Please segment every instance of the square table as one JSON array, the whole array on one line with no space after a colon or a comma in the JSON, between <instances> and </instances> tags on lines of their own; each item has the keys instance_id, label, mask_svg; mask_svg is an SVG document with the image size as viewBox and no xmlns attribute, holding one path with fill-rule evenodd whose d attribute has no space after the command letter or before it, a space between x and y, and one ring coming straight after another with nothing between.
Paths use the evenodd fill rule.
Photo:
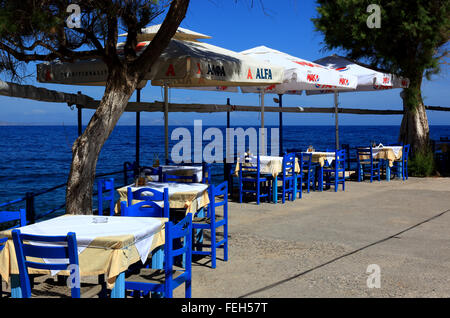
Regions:
<instances>
[{"instance_id":1,"label":"square table","mask_svg":"<svg viewBox=\"0 0 450 318\"><path fill-rule=\"evenodd\" d=\"M164 245L164 228L168 218L133 217L78 215L65 215L48 220L19 228L22 233L38 235L65 235L69 232L75 232L77 240L80 276L105 275L106 286L111 292L111 298L125 298L125 272L130 265L139 261L145 262L152 250ZM19 280L19 273L14 246L10 230L0 232L0 236L7 236L8 240L0 254L0 275L6 280L11 277L11 295L18 298L22 296ZM29 269L29 273L42 274L57 274L47 270ZM106 223L96 223L99 218L106 219ZM59 274L67 274L67 271L63 271ZM156 267L162 264L155 264Z\"/></svg>"},{"instance_id":2,"label":"square table","mask_svg":"<svg viewBox=\"0 0 450 318\"><path fill-rule=\"evenodd\" d=\"M135 184L128 185L117 189L117 191L120 197L115 208L116 213L120 213L120 201L127 201L128 192L126 188L131 187L132 191L135 191L142 188L150 188L158 191L163 192L165 188L168 188L169 196L169 202L170 208L182 209L186 209L186 213L194 213L203 207L207 206L209 203L208 188L208 184L196 183L154 182L150 181L143 186L136 187ZM133 200L132 205L140 201L137 200ZM162 206L163 202L162 201L158 203Z\"/></svg>"}]
</instances>

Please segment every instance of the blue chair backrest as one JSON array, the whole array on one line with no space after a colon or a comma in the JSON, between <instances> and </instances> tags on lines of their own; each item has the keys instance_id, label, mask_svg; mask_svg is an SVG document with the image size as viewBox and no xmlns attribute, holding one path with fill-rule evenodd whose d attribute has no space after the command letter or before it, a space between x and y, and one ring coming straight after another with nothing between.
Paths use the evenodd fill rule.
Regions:
<instances>
[{"instance_id":1,"label":"blue chair backrest","mask_svg":"<svg viewBox=\"0 0 450 318\"><path fill-rule=\"evenodd\" d=\"M363 157L369 156L369 159L365 158L364 161L369 160L370 160L371 163L373 163L373 150L372 146L368 146L370 147L359 147L355 150L357 150L357 158L358 164L361 160L360 156L365 156Z\"/></svg>"},{"instance_id":2,"label":"blue chair backrest","mask_svg":"<svg viewBox=\"0 0 450 318\"><path fill-rule=\"evenodd\" d=\"M212 182L212 177L211 173L212 165L209 163L203 162L202 165L202 183L207 184L211 184Z\"/></svg>"},{"instance_id":3,"label":"blue chair backrest","mask_svg":"<svg viewBox=\"0 0 450 318\"><path fill-rule=\"evenodd\" d=\"M239 171L241 175L244 172L256 172L259 177L260 171L260 157L259 153L256 157L256 166L252 165L243 165L246 163L251 162L251 158L247 157L240 158L241 163L242 162L239 167Z\"/></svg>"},{"instance_id":4,"label":"blue chair backrest","mask_svg":"<svg viewBox=\"0 0 450 318\"><path fill-rule=\"evenodd\" d=\"M403 148L403 159L404 161L408 161L409 153L410 149L410 145L408 144L406 145L404 145Z\"/></svg>"},{"instance_id":5,"label":"blue chair backrest","mask_svg":"<svg viewBox=\"0 0 450 318\"><path fill-rule=\"evenodd\" d=\"M306 169L310 170L312 163L312 153L300 153L300 159L301 170Z\"/></svg>"},{"instance_id":6,"label":"blue chair backrest","mask_svg":"<svg viewBox=\"0 0 450 318\"><path fill-rule=\"evenodd\" d=\"M165 227L164 264L164 268L166 276L165 287L165 297L170 298L172 297L173 278L172 275L174 262L174 258L181 255L185 255L185 279L191 279L192 273L192 214L188 213L184 219L175 224L171 222L166 222ZM176 239L178 243L181 238L183 240L182 244L173 243Z\"/></svg>"},{"instance_id":7,"label":"blue chair backrest","mask_svg":"<svg viewBox=\"0 0 450 318\"><path fill-rule=\"evenodd\" d=\"M169 217L169 207L164 204L164 207L162 207L153 201L144 201L136 203L132 205L128 206L125 201L121 201L121 216L132 217Z\"/></svg>"},{"instance_id":8,"label":"blue chair backrest","mask_svg":"<svg viewBox=\"0 0 450 318\"><path fill-rule=\"evenodd\" d=\"M166 173L163 173L163 182L176 183L176 182L185 183L197 183L198 181L197 175L196 174L190 175L174 175Z\"/></svg>"},{"instance_id":9,"label":"blue chair backrest","mask_svg":"<svg viewBox=\"0 0 450 318\"><path fill-rule=\"evenodd\" d=\"M210 211L207 211L211 214L209 216L211 220L211 223L214 224L215 222L215 208L217 207L224 206L224 219L227 219L228 209L228 182L226 181L216 186L210 184L209 191L210 207ZM217 201L216 197L222 196L223 194L223 200L221 201Z\"/></svg>"},{"instance_id":10,"label":"blue chair backrest","mask_svg":"<svg viewBox=\"0 0 450 318\"><path fill-rule=\"evenodd\" d=\"M76 237L75 233L70 232L65 236L46 236L22 234L19 229L13 229L12 234L19 270L20 284L23 298L31 298L31 286L27 268L32 268L46 270L69 270L71 280L69 285L71 286L71 294L73 298L80 298L80 286L79 267ZM44 258L48 260L43 263L26 260L27 257ZM68 263L51 263L50 260L63 259L68 260ZM52 245L40 245L30 244L32 242L41 243Z\"/></svg>"},{"instance_id":11,"label":"blue chair backrest","mask_svg":"<svg viewBox=\"0 0 450 318\"><path fill-rule=\"evenodd\" d=\"M103 216L104 202L110 201L109 202L110 215L114 215L114 191L115 193L114 184L114 180L115 179L112 178L108 179L100 179L97 181L98 199L98 214Z\"/></svg>"},{"instance_id":12,"label":"blue chair backrest","mask_svg":"<svg viewBox=\"0 0 450 318\"><path fill-rule=\"evenodd\" d=\"M127 202L129 207L132 203L132 200L151 201L163 201L168 198L169 194L168 193L168 188L164 188L164 192L159 191L151 188L140 188L134 191L132 191L132 187L128 187L127 190Z\"/></svg>"},{"instance_id":13,"label":"blue chair backrest","mask_svg":"<svg viewBox=\"0 0 450 318\"><path fill-rule=\"evenodd\" d=\"M346 163L346 150L344 149L342 149L335 152L335 159L334 164L336 168L336 169L341 170L346 168L345 161Z\"/></svg>"},{"instance_id":14,"label":"blue chair backrest","mask_svg":"<svg viewBox=\"0 0 450 318\"><path fill-rule=\"evenodd\" d=\"M2 224L8 222L19 221L17 225L9 227L7 228L12 228L17 227L24 226L27 224L26 217L26 213L25 209L21 209L18 211L0 211L0 224Z\"/></svg>"},{"instance_id":15,"label":"blue chair backrest","mask_svg":"<svg viewBox=\"0 0 450 318\"><path fill-rule=\"evenodd\" d=\"M0 224L11 222L11 224L13 224L12 222L17 221L15 225L11 226L7 226L8 229L24 226L27 224L26 217L26 213L25 209L22 209L18 211L0 211ZM4 247L4 245L8 239L6 238L0 238L0 252ZM7 228L2 228L3 231Z\"/></svg>"},{"instance_id":16,"label":"blue chair backrest","mask_svg":"<svg viewBox=\"0 0 450 318\"><path fill-rule=\"evenodd\" d=\"M283 156L283 162L282 171L283 177L287 177L292 176L295 172L295 157L296 159L295 153L288 153Z\"/></svg>"},{"instance_id":17,"label":"blue chair backrest","mask_svg":"<svg viewBox=\"0 0 450 318\"><path fill-rule=\"evenodd\" d=\"M162 201L164 205L163 209L163 213L164 217L168 217L169 213L169 193L168 188L164 188L163 192L150 188L142 188L132 191L132 187L127 187L127 205L130 206L132 205L132 200L136 200L149 202L156 201ZM158 211L154 213L159 213ZM146 212L149 213L151 212Z\"/></svg>"},{"instance_id":18,"label":"blue chair backrest","mask_svg":"<svg viewBox=\"0 0 450 318\"><path fill-rule=\"evenodd\" d=\"M129 162L125 162L124 165L124 184L129 184L128 180L131 178L132 181L134 181L139 169L136 163L136 162L131 163Z\"/></svg>"}]
</instances>

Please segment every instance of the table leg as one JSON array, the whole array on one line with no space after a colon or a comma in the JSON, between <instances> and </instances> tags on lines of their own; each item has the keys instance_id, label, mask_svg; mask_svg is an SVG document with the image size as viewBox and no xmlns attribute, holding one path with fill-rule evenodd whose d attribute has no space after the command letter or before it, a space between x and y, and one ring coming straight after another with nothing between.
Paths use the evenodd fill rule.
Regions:
<instances>
[{"instance_id":1,"label":"table leg","mask_svg":"<svg viewBox=\"0 0 450 318\"><path fill-rule=\"evenodd\" d=\"M296 199L297 191L297 175L298 174L294 173L294 180L293 184L294 182L293 188L294 186L293 193L293 197L292 201L294 201Z\"/></svg>"},{"instance_id":2,"label":"table leg","mask_svg":"<svg viewBox=\"0 0 450 318\"><path fill-rule=\"evenodd\" d=\"M386 181L389 182L390 180L390 167L389 160L385 160L386 164Z\"/></svg>"},{"instance_id":3,"label":"table leg","mask_svg":"<svg viewBox=\"0 0 450 318\"><path fill-rule=\"evenodd\" d=\"M158 247L152 252L152 259L151 257L152 264L152 268L155 269L164 269L164 247L163 245ZM163 297L163 293L153 292L151 294L153 299L154 298L161 298Z\"/></svg>"},{"instance_id":4,"label":"table leg","mask_svg":"<svg viewBox=\"0 0 450 318\"><path fill-rule=\"evenodd\" d=\"M14 274L10 275L11 293L11 298L22 298L22 293L20 285L20 276L18 275L12 275Z\"/></svg>"},{"instance_id":5,"label":"table leg","mask_svg":"<svg viewBox=\"0 0 450 318\"><path fill-rule=\"evenodd\" d=\"M320 166L319 173L319 186L318 184L319 191L323 191L323 166Z\"/></svg>"},{"instance_id":6,"label":"table leg","mask_svg":"<svg viewBox=\"0 0 450 318\"><path fill-rule=\"evenodd\" d=\"M277 204L278 192L278 179L276 175L273 180L273 200L274 204Z\"/></svg>"},{"instance_id":7,"label":"table leg","mask_svg":"<svg viewBox=\"0 0 450 318\"><path fill-rule=\"evenodd\" d=\"M159 246L153 251L152 252L152 259L151 257L152 264L152 268L155 269L164 269L164 246Z\"/></svg>"},{"instance_id":8,"label":"table leg","mask_svg":"<svg viewBox=\"0 0 450 318\"><path fill-rule=\"evenodd\" d=\"M122 272L117 276L114 287L113 288L111 291L111 298L125 298L125 272Z\"/></svg>"}]
</instances>

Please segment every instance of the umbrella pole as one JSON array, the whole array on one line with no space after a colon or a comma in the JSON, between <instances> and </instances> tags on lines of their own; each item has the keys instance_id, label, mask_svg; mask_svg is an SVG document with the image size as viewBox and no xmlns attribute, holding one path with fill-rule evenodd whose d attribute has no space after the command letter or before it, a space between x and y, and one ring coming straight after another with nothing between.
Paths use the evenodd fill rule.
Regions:
<instances>
[{"instance_id":1,"label":"umbrella pole","mask_svg":"<svg viewBox=\"0 0 450 318\"><path fill-rule=\"evenodd\" d=\"M279 106L280 110L279 115L279 155L281 156L283 152L283 122L282 103L282 99L283 95L281 94L279 94Z\"/></svg>"},{"instance_id":2,"label":"umbrella pole","mask_svg":"<svg viewBox=\"0 0 450 318\"><path fill-rule=\"evenodd\" d=\"M136 164L139 168L140 164L140 111L136 112L136 143L135 158ZM140 94L141 90L139 87L136 91L136 102L139 103L141 102Z\"/></svg>"},{"instance_id":3,"label":"umbrella pole","mask_svg":"<svg viewBox=\"0 0 450 318\"><path fill-rule=\"evenodd\" d=\"M168 133L168 107L169 109L168 100L168 86L166 83L164 86L164 116L165 136L165 163L168 164L169 162L169 152Z\"/></svg>"},{"instance_id":4,"label":"umbrella pole","mask_svg":"<svg viewBox=\"0 0 450 318\"><path fill-rule=\"evenodd\" d=\"M335 113L335 136L336 150L339 150L339 131L338 112L338 92L336 91L334 91L334 95Z\"/></svg>"},{"instance_id":5,"label":"umbrella pole","mask_svg":"<svg viewBox=\"0 0 450 318\"><path fill-rule=\"evenodd\" d=\"M260 154L265 155L266 155L265 142L264 122L264 94L265 96L264 88L260 94L261 113L261 140L260 145L261 149Z\"/></svg>"}]
</instances>

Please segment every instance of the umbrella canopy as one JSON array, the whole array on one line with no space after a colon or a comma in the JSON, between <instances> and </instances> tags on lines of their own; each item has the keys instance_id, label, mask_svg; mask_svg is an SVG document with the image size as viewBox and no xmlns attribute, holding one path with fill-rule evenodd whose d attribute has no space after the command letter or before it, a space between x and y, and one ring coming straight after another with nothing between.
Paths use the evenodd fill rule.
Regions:
<instances>
[{"instance_id":1,"label":"umbrella canopy","mask_svg":"<svg viewBox=\"0 0 450 318\"><path fill-rule=\"evenodd\" d=\"M371 68L365 65L337 55L332 55L316 60L315 63L316 63L335 70L343 74L349 74L357 77L357 83L356 91L375 91L396 88L404 88L409 86L409 79L399 77L395 75L378 71ZM307 95L314 94L333 93L336 89L325 89L321 90L308 90ZM339 92L352 91L346 89L338 88Z\"/></svg>"},{"instance_id":2,"label":"umbrella canopy","mask_svg":"<svg viewBox=\"0 0 450 318\"><path fill-rule=\"evenodd\" d=\"M283 67L272 65L266 62L235 52L206 43L176 40L172 40L144 79L152 81L152 85L162 86L167 85L171 87L190 87L209 86L216 87L239 86L265 86L283 82ZM101 59L82 61L74 63L60 63L56 62L37 64L37 80L41 82L77 85L105 85L108 72L106 65ZM139 43L136 48L138 54L144 50L150 42L145 41ZM120 43L118 47L119 53L124 44Z\"/></svg>"},{"instance_id":3,"label":"umbrella canopy","mask_svg":"<svg viewBox=\"0 0 450 318\"><path fill-rule=\"evenodd\" d=\"M332 55L316 60L315 63L316 63L335 70L343 74L349 74L357 77L357 85L356 89L350 90L343 88L312 90L307 90L305 94L310 95L334 93L335 121L335 126L336 132L335 137L336 149L339 149L339 138L338 115L338 92L361 91L378 91L396 88L404 88L409 86L409 80L406 78L399 77L393 74L382 72L372 69L368 66L337 55Z\"/></svg>"},{"instance_id":4,"label":"umbrella canopy","mask_svg":"<svg viewBox=\"0 0 450 318\"><path fill-rule=\"evenodd\" d=\"M179 40L190 41L196 41L200 39L210 39L211 36L206 35L193 31L179 27L177 31L173 37L173 39ZM160 29L161 25L154 25L141 29L141 33L137 33L137 39L140 43L140 41L151 41ZM119 35L121 37L127 36L127 32Z\"/></svg>"},{"instance_id":5,"label":"umbrella canopy","mask_svg":"<svg viewBox=\"0 0 450 318\"><path fill-rule=\"evenodd\" d=\"M146 81L151 80L152 85L164 86L164 93L165 151L165 157L168 161L168 87L198 88L202 87L206 90L229 90L229 87L246 86L266 86L281 83L283 79L283 67L271 65L267 62L255 59L242 54L206 43L172 39L167 47L139 85L139 87L145 87ZM76 63L65 63L57 62L37 64L37 78L38 82L78 85L105 86L108 73L106 65L100 58ZM142 53L150 41L138 42L136 49L138 55ZM118 49L119 55L125 43L118 43ZM192 36L199 37L197 32L190 32ZM179 29L177 33L190 34Z\"/></svg>"},{"instance_id":6,"label":"umbrella canopy","mask_svg":"<svg viewBox=\"0 0 450 318\"><path fill-rule=\"evenodd\" d=\"M330 89L336 88L355 89L357 85L357 79L354 75L340 73L335 70L331 69L319 64L312 62L263 46L261 46L240 52L242 54L255 59L284 67L283 83L264 87L264 93L287 94L300 94L304 90L320 90L325 88ZM261 87L243 87L242 92L261 92Z\"/></svg>"}]
</instances>

